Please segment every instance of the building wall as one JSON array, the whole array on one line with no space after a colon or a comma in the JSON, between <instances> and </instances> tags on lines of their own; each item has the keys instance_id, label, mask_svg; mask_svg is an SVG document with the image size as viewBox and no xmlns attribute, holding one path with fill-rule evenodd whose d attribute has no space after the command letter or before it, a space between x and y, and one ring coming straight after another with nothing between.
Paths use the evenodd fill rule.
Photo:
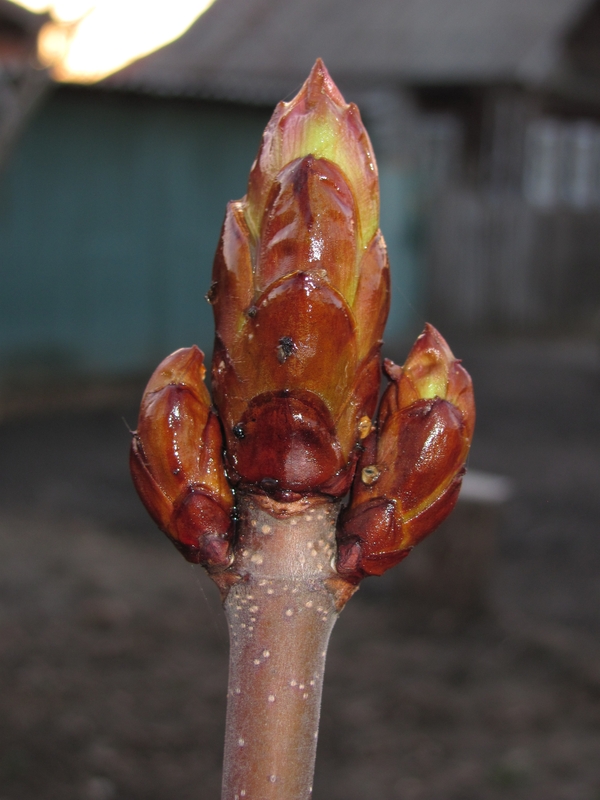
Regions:
<instances>
[{"instance_id":1,"label":"building wall","mask_svg":"<svg viewBox=\"0 0 600 800\"><path fill-rule=\"evenodd\" d=\"M195 343L210 353L213 340L213 313L204 298L210 283L211 268L227 201L245 194L248 173L270 110L204 102L153 98L64 87L54 93L29 126L0 185L0 383L73 375L112 376L146 372L173 349ZM385 158L381 165L383 203L382 224L389 246L395 297L386 336L392 344L408 333L417 334L421 327L418 247L409 232L415 209L405 179L386 167Z\"/></svg>"},{"instance_id":2,"label":"building wall","mask_svg":"<svg viewBox=\"0 0 600 800\"><path fill-rule=\"evenodd\" d=\"M427 288L428 316L445 330L556 333L597 331L600 324L600 123L596 109L564 98L559 105L557 99L511 87L490 87L483 103L482 127L478 170L470 174L465 167L448 171L441 180L429 180L428 239L426 263L429 283ZM447 135L434 140L437 150L452 151L452 137Z\"/></svg>"},{"instance_id":3,"label":"building wall","mask_svg":"<svg viewBox=\"0 0 600 800\"><path fill-rule=\"evenodd\" d=\"M171 350L195 343L210 352L213 338L212 312L204 297L209 286L211 265L227 200L242 196L268 111L205 103L135 97L81 89L61 88L52 96L29 127L0 183L0 380L8 381L20 375L70 372L109 375L146 371Z\"/></svg>"},{"instance_id":4,"label":"building wall","mask_svg":"<svg viewBox=\"0 0 600 800\"><path fill-rule=\"evenodd\" d=\"M432 210L429 261L430 284L429 291L430 315L446 330L461 329L467 331L589 333L597 330L600 323L600 212L595 209L575 209L564 205L550 208L535 206L519 195L510 193L494 194L456 186L438 196Z\"/></svg>"}]
</instances>

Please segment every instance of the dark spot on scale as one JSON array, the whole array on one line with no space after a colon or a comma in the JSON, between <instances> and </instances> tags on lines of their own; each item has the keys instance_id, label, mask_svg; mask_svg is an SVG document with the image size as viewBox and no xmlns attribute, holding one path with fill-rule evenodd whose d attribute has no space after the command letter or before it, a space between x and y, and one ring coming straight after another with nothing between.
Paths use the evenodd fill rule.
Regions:
<instances>
[{"instance_id":1,"label":"dark spot on scale","mask_svg":"<svg viewBox=\"0 0 600 800\"><path fill-rule=\"evenodd\" d=\"M258 309L255 305L251 305L246 311L246 313L249 318L253 318L257 315L258 311Z\"/></svg>"},{"instance_id":2,"label":"dark spot on scale","mask_svg":"<svg viewBox=\"0 0 600 800\"><path fill-rule=\"evenodd\" d=\"M216 281L212 283L205 297L209 304L213 304L217 297L217 293L218 285Z\"/></svg>"},{"instance_id":3,"label":"dark spot on scale","mask_svg":"<svg viewBox=\"0 0 600 800\"><path fill-rule=\"evenodd\" d=\"M277 349L277 355L279 363L283 363L295 352L296 346L292 338L288 336L283 336L279 341Z\"/></svg>"},{"instance_id":4,"label":"dark spot on scale","mask_svg":"<svg viewBox=\"0 0 600 800\"><path fill-rule=\"evenodd\" d=\"M272 492L278 487L279 483L278 479L270 478L265 478L261 480L260 485L263 490L267 492Z\"/></svg>"},{"instance_id":5,"label":"dark spot on scale","mask_svg":"<svg viewBox=\"0 0 600 800\"><path fill-rule=\"evenodd\" d=\"M238 424L233 427L233 432L234 436L238 439L242 439L245 438L245 433L244 429L242 425Z\"/></svg>"}]
</instances>

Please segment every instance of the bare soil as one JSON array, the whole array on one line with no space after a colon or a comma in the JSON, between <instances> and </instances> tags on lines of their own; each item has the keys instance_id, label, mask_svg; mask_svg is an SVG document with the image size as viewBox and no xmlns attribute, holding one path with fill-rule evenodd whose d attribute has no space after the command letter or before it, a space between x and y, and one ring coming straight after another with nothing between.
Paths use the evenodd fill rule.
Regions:
<instances>
[{"instance_id":1,"label":"bare soil","mask_svg":"<svg viewBox=\"0 0 600 800\"><path fill-rule=\"evenodd\" d=\"M368 581L344 611L334 631L328 661L314 796L316 800L504 800L600 800L600 368L594 343L563 341L454 346L474 376L479 404L479 419L471 466L512 477L515 490L501 521L487 607L466 615L411 595L401 566L386 579ZM4 421L0 433L0 800L218 800L227 674L227 633L216 591L201 569L188 565L151 525L132 490L127 472L128 432L120 417L135 425L135 410L129 408L100 411L68 411Z\"/></svg>"}]
</instances>

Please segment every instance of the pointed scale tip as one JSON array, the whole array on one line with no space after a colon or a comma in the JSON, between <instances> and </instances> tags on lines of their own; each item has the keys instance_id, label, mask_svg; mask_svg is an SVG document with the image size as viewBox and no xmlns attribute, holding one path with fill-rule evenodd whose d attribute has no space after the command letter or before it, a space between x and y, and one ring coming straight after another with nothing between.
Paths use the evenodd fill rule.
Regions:
<instances>
[{"instance_id":1,"label":"pointed scale tip","mask_svg":"<svg viewBox=\"0 0 600 800\"><path fill-rule=\"evenodd\" d=\"M419 351L432 350L438 353L450 363L456 360L446 340L432 324L426 322L423 331L417 339L414 349L418 349Z\"/></svg>"},{"instance_id":2,"label":"pointed scale tip","mask_svg":"<svg viewBox=\"0 0 600 800\"><path fill-rule=\"evenodd\" d=\"M260 235L267 202L279 172L294 160L310 155L330 161L341 171L355 197L358 209L360 246L366 248L377 231L379 223L379 193L377 169L373 155L371 143L356 106L346 103L322 61L318 59L305 83L293 100L278 105L263 135L258 155L251 171L247 196L246 219L251 232L256 238Z\"/></svg>"},{"instance_id":3,"label":"pointed scale tip","mask_svg":"<svg viewBox=\"0 0 600 800\"><path fill-rule=\"evenodd\" d=\"M417 339L407 358L403 370L412 383L419 396L423 398L446 397L449 371L451 366L456 360L446 341L433 326L427 323L423 332Z\"/></svg>"},{"instance_id":4,"label":"pointed scale tip","mask_svg":"<svg viewBox=\"0 0 600 800\"><path fill-rule=\"evenodd\" d=\"M317 58L306 81L300 91L298 95L305 94L307 107L312 107L317 104L323 95L327 95L332 102L341 107L347 107L347 103L329 73L324 63L321 58Z\"/></svg>"},{"instance_id":5,"label":"pointed scale tip","mask_svg":"<svg viewBox=\"0 0 600 800\"><path fill-rule=\"evenodd\" d=\"M145 389L145 394L158 391L170 384L186 386L197 391L203 392L206 369L204 363L204 353L194 344L188 348L181 348L165 358L154 371Z\"/></svg>"}]
</instances>

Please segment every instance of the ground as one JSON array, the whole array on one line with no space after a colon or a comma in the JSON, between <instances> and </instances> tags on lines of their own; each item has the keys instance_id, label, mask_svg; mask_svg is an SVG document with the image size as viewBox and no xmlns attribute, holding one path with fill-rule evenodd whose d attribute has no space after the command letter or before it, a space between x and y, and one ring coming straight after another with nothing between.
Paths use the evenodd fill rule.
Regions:
<instances>
[{"instance_id":1,"label":"ground","mask_svg":"<svg viewBox=\"0 0 600 800\"><path fill-rule=\"evenodd\" d=\"M464 617L411 594L402 565L388 579L368 581L344 611L333 633L328 661L314 795L315 800L481 800L600 800L600 364L594 342L514 342L454 345L474 377L480 414L470 467L510 476L515 490L501 520L485 608ZM218 800L227 674L227 632L216 592L200 568L188 565L149 522L132 490L127 473L128 431L121 417L134 426L134 407L41 413L34 402L26 416L5 419L0 434L0 800Z\"/></svg>"}]
</instances>

